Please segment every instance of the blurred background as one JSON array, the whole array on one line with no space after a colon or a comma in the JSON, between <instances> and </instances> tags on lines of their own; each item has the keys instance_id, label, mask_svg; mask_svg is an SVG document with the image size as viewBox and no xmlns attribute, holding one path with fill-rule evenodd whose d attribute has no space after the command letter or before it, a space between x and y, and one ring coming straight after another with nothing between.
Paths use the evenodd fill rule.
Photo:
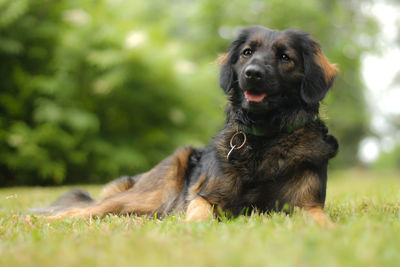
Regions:
<instances>
[{"instance_id":1,"label":"blurred background","mask_svg":"<svg viewBox=\"0 0 400 267\"><path fill-rule=\"evenodd\" d=\"M322 112L331 131L340 141L340 152L330 165L332 169L366 168L373 169L400 169L400 17L400 1L356 0L302 0L246 0L217 1L213 0L157 0L135 1L110 0L86 1L62 0L0 0L0 186L73 184L78 183L103 183L121 175L132 175L146 170L180 146L188 145L201 146L207 144L223 125L225 96L218 87L218 66L215 61L219 54L224 52L242 26L260 24L274 29L299 28L310 32L321 44L325 53L331 61L338 64L341 71L332 90L324 101Z\"/></svg>"}]
</instances>

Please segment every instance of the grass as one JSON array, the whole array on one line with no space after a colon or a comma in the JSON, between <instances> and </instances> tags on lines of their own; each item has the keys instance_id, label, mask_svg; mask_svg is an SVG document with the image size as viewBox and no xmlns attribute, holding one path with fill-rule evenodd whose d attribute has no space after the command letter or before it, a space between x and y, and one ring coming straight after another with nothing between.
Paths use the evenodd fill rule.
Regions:
<instances>
[{"instance_id":1,"label":"grass","mask_svg":"<svg viewBox=\"0 0 400 267\"><path fill-rule=\"evenodd\" d=\"M334 228L327 229L319 226L299 212L291 216L282 214L242 216L233 220L212 221L184 224L180 216L172 216L162 221L151 218L110 216L102 220L67 219L48 223L42 219L33 217L26 221L25 215L27 207L35 207L47 204L69 188L65 187L51 188L9 188L0 190L0 266L115 266L249 266L399 266L400 259L400 174L395 172L372 173L360 171L330 173L326 210L335 224ZM85 186L93 195L97 195L101 187L95 186Z\"/></svg>"}]
</instances>

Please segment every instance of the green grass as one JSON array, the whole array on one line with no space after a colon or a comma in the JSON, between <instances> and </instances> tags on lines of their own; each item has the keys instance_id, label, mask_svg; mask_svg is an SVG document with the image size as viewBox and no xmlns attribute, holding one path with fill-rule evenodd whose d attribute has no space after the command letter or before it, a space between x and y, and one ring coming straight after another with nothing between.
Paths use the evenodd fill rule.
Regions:
<instances>
[{"instance_id":1,"label":"green grass","mask_svg":"<svg viewBox=\"0 0 400 267\"><path fill-rule=\"evenodd\" d=\"M140 217L121 217L113 216L100 220L67 219L49 223L44 220L33 217L29 220L25 219L26 209L47 204L70 188L66 187L50 188L9 188L0 190L0 266L109 266L113 267L130 266L325 266L400 266L400 174L393 172L370 173L359 171L350 171L339 173L331 173L328 188L326 211L336 225L328 229L319 226L299 212L291 216L282 214L242 216L234 220L212 221L184 224L180 216L172 216L162 221ZM86 187L96 197L101 187L94 186Z\"/></svg>"}]
</instances>

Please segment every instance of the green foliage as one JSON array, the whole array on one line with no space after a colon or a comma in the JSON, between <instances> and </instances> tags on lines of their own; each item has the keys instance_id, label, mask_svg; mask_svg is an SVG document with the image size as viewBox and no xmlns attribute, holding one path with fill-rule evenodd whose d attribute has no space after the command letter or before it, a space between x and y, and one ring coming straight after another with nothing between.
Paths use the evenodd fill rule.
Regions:
<instances>
[{"instance_id":1,"label":"green foliage","mask_svg":"<svg viewBox=\"0 0 400 267\"><path fill-rule=\"evenodd\" d=\"M392 151L387 152L385 151L381 152L381 153L378 159L373 165L373 169L379 170L392 169L400 169L400 146L398 145L394 147Z\"/></svg>"},{"instance_id":2,"label":"green foliage","mask_svg":"<svg viewBox=\"0 0 400 267\"><path fill-rule=\"evenodd\" d=\"M375 23L358 8L368 1L325 1L308 0L299 5L298 1L215 1L209 0L168 2L159 0L143 1L97 1L1 0L0 8L0 184L51 184L107 181L120 175L145 171L180 145L205 145L222 125L224 97L218 87L218 66L214 63L218 54L224 52L240 25L261 24L273 28L297 27L311 32L321 43L325 52L332 61L338 63L342 73L327 100L329 123L333 133L339 137L342 152L336 162L337 166L350 165L355 162L356 149L366 127L368 119L362 94L363 87L360 77L360 57L373 46Z\"/></svg>"},{"instance_id":3,"label":"green foliage","mask_svg":"<svg viewBox=\"0 0 400 267\"><path fill-rule=\"evenodd\" d=\"M45 219L31 216L27 220L23 211L28 208L47 204L70 188L10 188L0 190L0 266L40 266L45 267L60 266L221 266L397 266L400 260L399 249L400 221L398 181L399 173L376 172L372 173L352 171L340 173L333 172L328 183L326 212L335 224L332 228L324 228L317 225L309 218L298 212L290 216L280 213L274 213L267 215L254 214L248 217L242 216L234 220L210 221L185 224L182 216L170 216L162 221L147 217L126 217L110 216L101 220L65 219L48 223ZM98 195L100 187L85 187L94 195Z\"/></svg>"}]
</instances>

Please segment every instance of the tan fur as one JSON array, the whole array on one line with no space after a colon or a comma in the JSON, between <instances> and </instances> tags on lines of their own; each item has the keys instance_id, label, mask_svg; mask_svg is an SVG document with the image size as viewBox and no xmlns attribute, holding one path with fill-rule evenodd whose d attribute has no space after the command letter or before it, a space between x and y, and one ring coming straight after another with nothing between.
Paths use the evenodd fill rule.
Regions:
<instances>
[{"instance_id":1,"label":"tan fur","mask_svg":"<svg viewBox=\"0 0 400 267\"><path fill-rule=\"evenodd\" d=\"M190 202L186 212L186 222L200 221L204 221L212 217L212 207L210 203L208 201L201 197L197 197Z\"/></svg>"},{"instance_id":2,"label":"tan fur","mask_svg":"<svg viewBox=\"0 0 400 267\"><path fill-rule=\"evenodd\" d=\"M229 53L225 53L220 55L219 55L217 59L217 63L221 65L222 65L226 64L230 56Z\"/></svg>"},{"instance_id":3,"label":"tan fur","mask_svg":"<svg viewBox=\"0 0 400 267\"><path fill-rule=\"evenodd\" d=\"M163 209L167 208L166 204L171 202L179 193L183 189L184 183L184 176L187 169L187 161L192 151L192 148L182 148L177 150L174 154L157 165L157 166L141 176L137 183L125 191L119 191L123 188L128 188L121 185L110 186L106 191L112 192L112 189L116 189L114 194L94 205L86 208L79 208L71 210L52 216L48 217L49 220L66 217L93 217L91 216L103 217L108 214L136 214L141 215L148 214L152 214L157 211L164 213Z\"/></svg>"},{"instance_id":4,"label":"tan fur","mask_svg":"<svg viewBox=\"0 0 400 267\"><path fill-rule=\"evenodd\" d=\"M332 228L334 225L329 218L324 212L322 207L320 206L315 206L313 207L305 208L306 214L307 214L318 224L324 227Z\"/></svg>"},{"instance_id":5,"label":"tan fur","mask_svg":"<svg viewBox=\"0 0 400 267\"><path fill-rule=\"evenodd\" d=\"M325 76L325 81L328 83L335 77L339 70L336 64L331 64L325 55L319 50L318 50L315 55L314 59L317 64L324 70Z\"/></svg>"},{"instance_id":6,"label":"tan fur","mask_svg":"<svg viewBox=\"0 0 400 267\"><path fill-rule=\"evenodd\" d=\"M333 225L329 218L325 214L323 210L323 204L319 204L314 201L316 198L315 193L319 191L316 189L320 186L320 182L317 176L311 172L305 172L302 177L298 178L293 178L291 183L286 184L282 191L287 201L290 206L295 206L301 209L314 220L320 225L325 227L329 227L333 226Z\"/></svg>"},{"instance_id":7,"label":"tan fur","mask_svg":"<svg viewBox=\"0 0 400 267\"><path fill-rule=\"evenodd\" d=\"M320 186L320 182L318 178L314 173L310 172L306 172L300 177L294 177L291 182L287 183L282 189L282 193L283 193L287 203L293 206L297 206L301 208L305 208L312 207L318 204L313 201L317 198L312 192L318 192L318 187Z\"/></svg>"},{"instance_id":8,"label":"tan fur","mask_svg":"<svg viewBox=\"0 0 400 267\"><path fill-rule=\"evenodd\" d=\"M286 70L284 71L289 71L294 70L296 66L294 62L292 61L291 61L287 63L282 67Z\"/></svg>"},{"instance_id":9,"label":"tan fur","mask_svg":"<svg viewBox=\"0 0 400 267\"><path fill-rule=\"evenodd\" d=\"M280 36L278 40L275 41L273 45L276 47L285 47L287 48L291 43L291 39L286 36Z\"/></svg>"},{"instance_id":10,"label":"tan fur","mask_svg":"<svg viewBox=\"0 0 400 267\"><path fill-rule=\"evenodd\" d=\"M123 192L128 190L134 186L134 181L129 179L118 179L118 180L110 182L111 183L106 184L104 188L102 190L101 195L102 199L104 199L116 194Z\"/></svg>"},{"instance_id":11,"label":"tan fur","mask_svg":"<svg viewBox=\"0 0 400 267\"><path fill-rule=\"evenodd\" d=\"M263 43L264 35L260 34L256 35L254 39L250 42L256 44L257 47L261 46ZM264 42L265 45L268 42Z\"/></svg>"},{"instance_id":12,"label":"tan fur","mask_svg":"<svg viewBox=\"0 0 400 267\"><path fill-rule=\"evenodd\" d=\"M206 174L202 174L199 178L197 182L189 188L188 200L190 201L197 197L197 195L200 190L202 185L203 185L207 178L207 176Z\"/></svg>"},{"instance_id":13,"label":"tan fur","mask_svg":"<svg viewBox=\"0 0 400 267\"><path fill-rule=\"evenodd\" d=\"M101 202L97 205L81 209L75 209L58 214L47 218L50 220L66 217L99 217L101 218L108 214L128 214L132 213L137 214L152 214L159 206L163 204L163 199L161 194L160 196L160 191L154 191L145 193L127 192L116 195Z\"/></svg>"}]
</instances>

